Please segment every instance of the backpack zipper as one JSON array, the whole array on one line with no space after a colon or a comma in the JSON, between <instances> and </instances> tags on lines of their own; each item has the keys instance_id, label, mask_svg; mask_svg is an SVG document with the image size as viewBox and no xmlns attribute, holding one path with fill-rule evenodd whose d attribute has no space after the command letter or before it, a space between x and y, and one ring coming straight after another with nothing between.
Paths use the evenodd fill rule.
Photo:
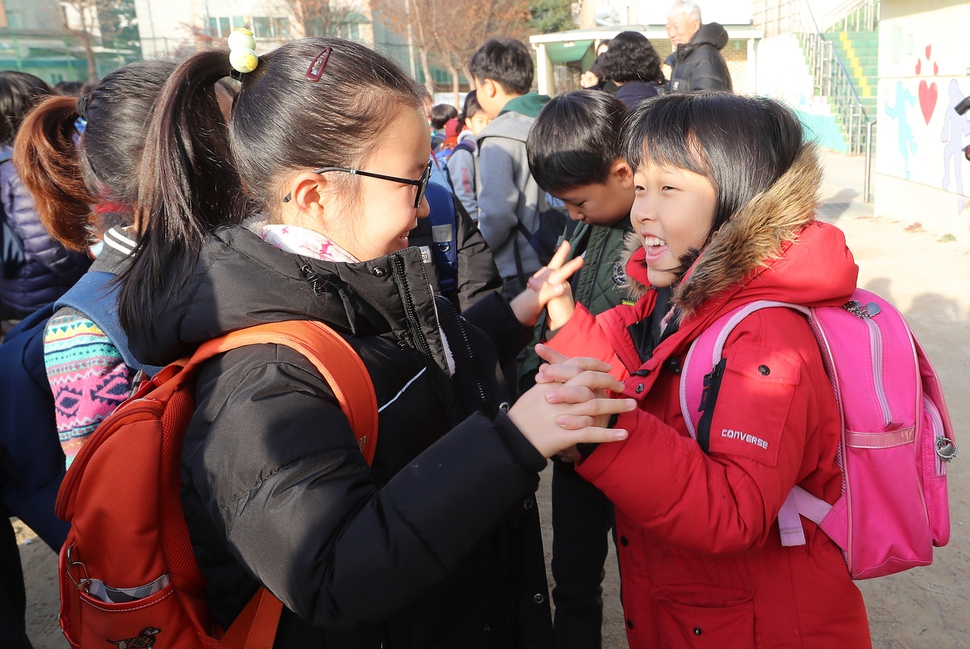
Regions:
<instances>
[{"instance_id":1,"label":"backpack zipper","mask_svg":"<svg viewBox=\"0 0 970 649\"><path fill-rule=\"evenodd\" d=\"M866 324L869 330L871 365L873 372L874 389L883 414L884 428L889 426L892 422L892 414L885 392L883 370L883 348L881 334L878 326L871 320L882 311L880 306L874 302L864 305L854 299L842 306L845 310L862 319Z\"/></svg>"}]
</instances>

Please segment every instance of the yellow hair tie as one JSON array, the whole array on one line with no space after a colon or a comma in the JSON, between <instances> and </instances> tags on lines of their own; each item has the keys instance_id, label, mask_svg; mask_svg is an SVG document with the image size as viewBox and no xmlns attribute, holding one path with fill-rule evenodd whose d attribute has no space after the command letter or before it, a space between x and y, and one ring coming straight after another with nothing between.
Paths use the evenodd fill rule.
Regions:
<instances>
[{"instance_id":1,"label":"yellow hair tie","mask_svg":"<svg viewBox=\"0 0 970 649\"><path fill-rule=\"evenodd\" d=\"M228 38L228 44L230 48L229 60L232 68L238 72L243 73L249 73L256 69L259 61L255 51L255 47L256 43L254 37L253 32L245 28L236 28Z\"/></svg>"}]
</instances>

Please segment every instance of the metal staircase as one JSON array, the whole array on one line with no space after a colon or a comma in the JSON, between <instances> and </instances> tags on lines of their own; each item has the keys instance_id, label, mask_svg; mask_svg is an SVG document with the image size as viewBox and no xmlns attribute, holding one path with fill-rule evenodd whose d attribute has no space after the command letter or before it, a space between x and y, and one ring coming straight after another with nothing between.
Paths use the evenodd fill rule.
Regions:
<instances>
[{"instance_id":1,"label":"metal staircase","mask_svg":"<svg viewBox=\"0 0 970 649\"><path fill-rule=\"evenodd\" d=\"M825 98L831 109L850 153L862 153L870 149L867 133L872 133L876 112L877 54L878 44L876 29L879 13L879 0L847 0L823 15L814 16L808 0L753 0L755 21L762 25L766 37L793 32L798 38L812 74L815 95Z\"/></svg>"}]
</instances>

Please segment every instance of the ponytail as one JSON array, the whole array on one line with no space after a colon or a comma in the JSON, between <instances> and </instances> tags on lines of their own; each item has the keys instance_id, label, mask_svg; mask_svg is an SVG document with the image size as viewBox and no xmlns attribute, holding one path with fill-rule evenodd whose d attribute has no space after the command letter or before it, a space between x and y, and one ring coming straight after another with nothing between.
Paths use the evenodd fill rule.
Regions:
<instances>
[{"instance_id":1,"label":"ponytail","mask_svg":"<svg viewBox=\"0 0 970 649\"><path fill-rule=\"evenodd\" d=\"M15 141L13 159L18 175L34 199L42 224L51 235L69 249L84 251L92 244L97 232L97 219L92 213L90 205L96 200L85 183L75 140L78 136L75 125L78 118L77 101L74 97L51 96L40 103L24 120Z\"/></svg>"},{"instance_id":2,"label":"ponytail","mask_svg":"<svg viewBox=\"0 0 970 649\"><path fill-rule=\"evenodd\" d=\"M227 52L213 50L200 53L185 61L176 68L159 95L148 131L140 169L135 220L141 236L132 264L120 275L119 314L123 327L130 331L149 325L152 299L164 289L178 293L186 281L206 235L220 224L241 222L245 206L240 178L231 156L226 122L219 108L215 85L231 73Z\"/></svg>"}]
</instances>

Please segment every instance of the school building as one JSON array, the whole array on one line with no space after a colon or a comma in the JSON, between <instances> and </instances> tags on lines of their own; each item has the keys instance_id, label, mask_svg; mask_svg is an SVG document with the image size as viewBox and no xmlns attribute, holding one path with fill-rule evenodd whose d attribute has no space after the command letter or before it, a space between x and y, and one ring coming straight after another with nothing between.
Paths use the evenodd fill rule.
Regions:
<instances>
[{"instance_id":1,"label":"school building","mask_svg":"<svg viewBox=\"0 0 970 649\"><path fill-rule=\"evenodd\" d=\"M293 39L324 34L335 35L367 44L391 57L407 69L412 69L406 37L395 33L372 12L370 3L365 0L222 0L134 0L142 49L145 58L181 58L200 48L224 45L233 28L245 27L253 31L259 53L265 53ZM301 9L307 17L302 23L299 17Z\"/></svg>"},{"instance_id":2,"label":"school building","mask_svg":"<svg viewBox=\"0 0 970 649\"><path fill-rule=\"evenodd\" d=\"M78 15L69 3L52 0L0 0L0 70L16 70L35 75L52 85L62 81L88 81L87 51L77 34L72 32L80 27ZM99 23L95 16L86 22L93 39L91 47L99 77L128 62L139 59L138 53L102 37Z\"/></svg>"}]
</instances>

